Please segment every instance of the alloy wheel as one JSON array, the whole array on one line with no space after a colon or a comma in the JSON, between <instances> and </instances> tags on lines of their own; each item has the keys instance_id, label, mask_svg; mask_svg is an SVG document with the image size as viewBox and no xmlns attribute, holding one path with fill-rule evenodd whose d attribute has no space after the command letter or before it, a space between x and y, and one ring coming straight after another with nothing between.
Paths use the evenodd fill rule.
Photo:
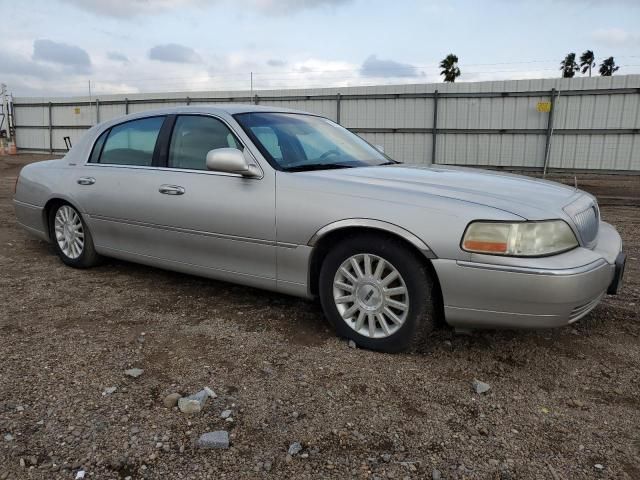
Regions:
<instances>
[{"instance_id":1,"label":"alloy wheel","mask_svg":"<svg viewBox=\"0 0 640 480\"><path fill-rule=\"evenodd\" d=\"M386 338L397 332L406 321L409 310L409 296L407 286L399 271L389 262L381 257L371 254L364 253L351 256L342 263L336 272L333 283L333 296L336 307L341 317L349 327L359 334L371 338Z\"/></svg>"},{"instance_id":2,"label":"alloy wheel","mask_svg":"<svg viewBox=\"0 0 640 480\"><path fill-rule=\"evenodd\" d=\"M72 259L76 259L81 256L84 249L84 232L81 218L77 212L71 207L67 205L63 205L57 210L54 221L54 226L56 241L61 251L68 257Z\"/></svg>"}]
</instances>

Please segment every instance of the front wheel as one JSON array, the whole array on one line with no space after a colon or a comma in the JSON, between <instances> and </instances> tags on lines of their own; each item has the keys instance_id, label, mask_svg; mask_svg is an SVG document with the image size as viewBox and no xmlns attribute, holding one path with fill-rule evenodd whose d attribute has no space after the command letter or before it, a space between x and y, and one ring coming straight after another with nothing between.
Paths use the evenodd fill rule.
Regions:
<instances>
[{"instance_id":1,"label":"front wheel","mask_svg":"<svg viewBox=\"0 0 640 480\"><path fill-rule=\"evenodd\" d=\"M325 314L339 335L353 340L361 347L388 352L397 352L421 346L435 326L435 318L433 304L433 281L422 259L399 240L381 235L361 234L348 238L328 253L321 268L319 284L320 298Z\"/></svg>"},{"instance_id":2,"label":"front wheel","mask_svg":"<svg viewBox=\"0 0 640 480\"><path fill-rule=\"evenodd\" d=\"M64 263L75 268L87 268L97 264L100 258L95 249L90 231L78 211L69 204L64 203L58 205L52 209L49 220L50 224L50 235L57 254Z\"/></svg>"}]
</instances>

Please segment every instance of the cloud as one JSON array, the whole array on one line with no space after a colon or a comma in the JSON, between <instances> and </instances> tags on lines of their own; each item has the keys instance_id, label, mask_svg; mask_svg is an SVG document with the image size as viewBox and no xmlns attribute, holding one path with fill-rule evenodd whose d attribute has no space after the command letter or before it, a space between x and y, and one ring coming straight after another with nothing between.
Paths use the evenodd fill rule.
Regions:
<instances>
[{"instance_id":1,"label":"cloud","mask_svg":"<svg viewBox=\"0 0 640 480\"><path fill-rule=\"evenodd\" d=\"M91 61L87 52L83 49L79 47L62 43L55 42L47 39L34 40L33 47L33 60L48 62L74 68L78 72L89 72L91 69Z\"/></svg>"},{"instance_id":2,"label":"cloud","mask_svg":"<svg viewBox=\"0 0 640 480\"><path fill-rule=\"evenodd\" d=\"M149 59L165 62L180 63L201 63L201 58L192 48L178 44L171 43L169 44L159 45L155 46L149 50Z\"/></svg>"},{"instance_id":3,"label":"cloud","mask_svg":"<svg viewBox=\"0 0 640 480\"><path fill-rule=\"evenodd\" d=\"M632 6L639 6L638 0L555 0L554 3L561 3L576 4L582 6L598 6L609 7L613 5Z\"/></svg>"},{"instance_id":4,"label":"cloud","mask_svg":"<svg viewBox=\"0 0 640 480\"><path fill-rule=\"evenodd\" d=\"M263 13L275 15L285 15L292 12L320 8L334 8L351 3L354 0L245 0L246 3Z\"/></svg>"},{"instance_id":5,"label":"cloud","mask_svg":"<svg viewBox=\"0 0 640 480\"><path fill-rule=\"evenodd\" d=\"M426 76L424 72L420 71L412 65L389 60L378 59L376 55L370 55L363 63L360 69L360 74L364 77L394 77L398 78L415 77L419 77Z\"/></svg>"},{"instance_id":6,"label":"cloud","mask_svg":"<svg viewBox=\"0 0 640 480\"><path fill-rule=\"evenodd\" d=\"M263 14L274 15L284 15L303 10L338 7L352 2L352 0L227 0L102 0L61 0L81 9L97 15L111 17L119 19L128 19L139 16L159 15L171 11L178 11L190 7L206 8L222 3L235 4L243 8L248 8Z\"/></svg>"},{"instance_id":7,"label":"cloud","mask_svg":"<svg viewBox=\"0 0 640 480\"><path fill-rule=\"evenodd\" d=\"M127 56L121 53L117 52L108 52L106 57L110 60L118 62L126 63L130 62Z\"/></svg>"},{"instance_id":8,"label":"cloud","mask_svg":"<svg viewBox=\"0 0 640 480\"><path fill-rule=\"evenodd\" d=\"M5 75L17 75L41 78L49 78L54 72L54 70L47 66L37 63L25 58L8 53L0 48L0 74Z\"/></svg>"},{"instance_id":9,"label":"cloud","mask_svg":"<svg viewBox=\"0 0 640 480\"><path fill-rule=\"evenodd\" d=\"M283 60L274 59L270 59L265 63L269 66L274 67L282 67L288 64L287 63L287 62Z\"/></svg>"},{"instance_id":10,"label":"cloud","mask_svg":"<svg viewBox=\"0 0 640 480\"><path fill-rule=\"evenodd\" d=\"M169 10L177 10L194 5L206 5L206 0L61 0L67 3L94 14L124 19L135 17L141 15L155 15L163 13Z\"/></svg>"},{"instance_id":11,"label":"cloud","mask_svg":"<svg viewBox=\"0 0 640 480\"><path fill-rule=\"evenodd\" d=\"M608 29L599 29L593 32L592 37L595 40L609 47L628 47L638 45L640 45L640 34L633 32L629 32L619 28L610 28Z\"/></svg>"}]
</instances>

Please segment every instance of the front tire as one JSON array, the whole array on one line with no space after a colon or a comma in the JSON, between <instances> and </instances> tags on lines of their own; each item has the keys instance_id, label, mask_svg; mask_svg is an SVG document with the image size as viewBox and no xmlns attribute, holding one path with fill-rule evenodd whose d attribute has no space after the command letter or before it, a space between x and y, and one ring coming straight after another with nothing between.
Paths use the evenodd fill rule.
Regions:
<instances>
[{"instance_id":1,"label":"front tire","mask_svg":"<svg viewBox=\"0 0 640 480\"><path fill-rule=\"evenodd\" d=\"M91 234L81 215L74 207L67 203L61 203L51 209L49 220L50 236L55 250L63 263L75 268L89 268L99 263L100 258L95 249Z\"/></svg>"},{"instance_id":2,"label":"front tire","mask_svg":"<svg viewBox=\"0 0 640 480\"><path fill-rule=\"evenodd\" d=\"M353 340L360 347L392 353L400 351L417 349L423 346L429 333L435 328L434 299L434 283L423 259L399 240L391 237L366 233L349 237L328 253L321 267L319 282L320 300L326 316L339 335Z\"/></svg>"}]
</instances>

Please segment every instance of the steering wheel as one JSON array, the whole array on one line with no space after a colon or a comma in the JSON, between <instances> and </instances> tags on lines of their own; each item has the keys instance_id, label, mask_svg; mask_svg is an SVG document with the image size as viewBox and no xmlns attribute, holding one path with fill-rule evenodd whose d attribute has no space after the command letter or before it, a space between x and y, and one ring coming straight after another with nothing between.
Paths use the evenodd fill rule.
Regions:
<instances>
[{"instance_id":1,"label":"steering wheel","mask_svg":"<svg viewBox=\"0 0 640 480\"><path fill-rule=\"evenodd\" d=\"M318 161L322 161L329 157L333 155L339 155L342 153L337 149L331 149L322 154L319 158L318 156Z\"/></svg>"}]
</instances>

